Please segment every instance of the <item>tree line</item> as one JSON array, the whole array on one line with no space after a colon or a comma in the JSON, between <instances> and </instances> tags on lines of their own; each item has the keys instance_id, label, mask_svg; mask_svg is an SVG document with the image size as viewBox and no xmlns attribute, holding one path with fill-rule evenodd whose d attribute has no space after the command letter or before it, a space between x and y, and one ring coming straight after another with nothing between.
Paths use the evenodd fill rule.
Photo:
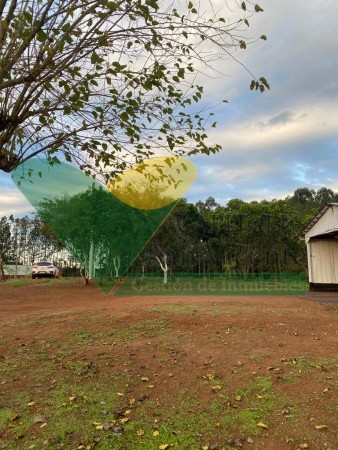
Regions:
<instances>
[{"instance_id":1,"label":"tree line","mask_svg":"<svg viewBox=\"0 0 338 450\"><path fill-rule=\"evenodd\" d=\"M246 202L239 199L232 199L223 207L210 196L205 202L199 201L195 205L182 200L132 266L130 270L138 273L143 271L152 272L159 272L159 266L153 255L165 255L169 271L176 273L247 273L254 272L258 273L307 272L306 245L300 237L306 225L325 204L338 201L338 194L327 188L323 187L316 191L306 188L298 188L292 195L280 200L268 200Z\"/></svg>"},{"instance_id":2,"label":"tree line","mask_svg":"<svg viewBox=\"0 0 338 450\"><path fill-rule=\"evenodd\" d=\"M327 188L323 187L316 191L301 187L284 199L268 201L267 200L246 202L239 199L232 199L223 207L210 196L205 202L199 201L195 204L181 200L129 268L128 273L153 273L160 272L165 268L170 273L222 273L305 272L307 268L306 250L304 242L300 238L301 232L319 209L329 202L338 202L338 194ZM12 216L0 218L0 260L7 264L30 264L35 261L44 259L63 260L65 265L70 267L76 265L76 259L64 251L64 245L37 213L30 217L16 218Z\"/></svg>"}]
</instances>

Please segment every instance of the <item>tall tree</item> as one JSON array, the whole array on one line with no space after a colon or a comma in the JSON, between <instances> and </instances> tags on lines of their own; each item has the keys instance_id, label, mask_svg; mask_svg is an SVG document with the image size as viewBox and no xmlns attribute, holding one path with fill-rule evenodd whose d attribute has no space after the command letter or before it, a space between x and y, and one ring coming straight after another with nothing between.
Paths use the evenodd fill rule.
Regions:
<instances>
[{"instance_id":1,"label":"tall tree","mask_svg":"<svg viewBox=\"0 0 338 450\"><path fill-rule=\"evenodd\" d=\"M3 268L4 263L8 259L10 251L11 235L10 224L6 216L0 218L0 280L5 280L4 266Z\"/></svg>"},{"instance_id":2,"label":"tall tree","mask_svg":"<svg viewBox=\"0 0 338 450\"><path fill-rule=\"evenodd\" d=\"M10 172L19 163L40 154L47 155L52 163L61 158L75 162L85 171L106 167L105 177L109 178L125 168L128 163L138 162L160 150L174 154L208 153L219 151L220 145L207 145L204 118L192 105L202 99L203 87L193 82L199 68L211 67L217 59L231 56L233 51L246 48L245 29L252 15L261 12L262 8L248 1L239 2L233 0L224 13L215 13L211 0L208 14L202 6L196 7L190 1L185 4L174 1L170 4L163 0L2 0L0 5L0 170ZM253 79L250 88L262 90L269 87L265 78Z\"/></svg>"}]
</instances>

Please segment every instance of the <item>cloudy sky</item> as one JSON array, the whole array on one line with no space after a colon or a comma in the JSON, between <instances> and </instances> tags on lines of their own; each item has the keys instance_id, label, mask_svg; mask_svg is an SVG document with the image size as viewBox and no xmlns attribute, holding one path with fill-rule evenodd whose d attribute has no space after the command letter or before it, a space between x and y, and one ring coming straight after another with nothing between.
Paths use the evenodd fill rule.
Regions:
<instances>
[{"instance_id":1,"label":"cloudy sky","mask_svg":"<svg viewBox=\"0 0 338 450\"><path fill-rule=\"evenodd\" d=\"M299 187L319 188L324 185L338 192L338 48L336 34L338 27L338 0L262 0L258 2L265 12L255 16L250 23L249 36L267 35L268 41L261 40L247 49L236 53L236 57L257 77L265 76L271 85L271 90L263 93L249 91L249 85L252 78L240 65L230 61L219 62L218 69L228 76L208 78L203 81L208 100L212 105L225 98L230 102L215 110L219 126L210 133L211 142L222 144L222 151L214 156L198 156L193 159L198 168L198 178L187 194L189 201L203 200L212 195L219 203L224 204L231 198L240 198L247 201L285 197ZM0 215L20 215L33 210L11 181L10 177L0 172ZM212 4L222 3L218 0Z\"/></svg>"}]
</instances>

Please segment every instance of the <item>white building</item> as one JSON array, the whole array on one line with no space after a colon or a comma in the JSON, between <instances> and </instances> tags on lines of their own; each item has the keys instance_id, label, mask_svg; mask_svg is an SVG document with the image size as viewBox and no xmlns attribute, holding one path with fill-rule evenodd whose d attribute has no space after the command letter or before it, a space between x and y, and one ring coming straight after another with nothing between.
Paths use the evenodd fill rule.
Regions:
<instances>
[{"instance_id":1,"label":"white building","mask_svg":"<svg viewBox=\"0 0 338 450\"><path fill-rule=\"evenodd\" d=\"M310 290L338 290L338 203L330 203L325 205L307 226L303 232L303 236L306 242L309 274L309 280Z\"/></svg>"}]
</instances>

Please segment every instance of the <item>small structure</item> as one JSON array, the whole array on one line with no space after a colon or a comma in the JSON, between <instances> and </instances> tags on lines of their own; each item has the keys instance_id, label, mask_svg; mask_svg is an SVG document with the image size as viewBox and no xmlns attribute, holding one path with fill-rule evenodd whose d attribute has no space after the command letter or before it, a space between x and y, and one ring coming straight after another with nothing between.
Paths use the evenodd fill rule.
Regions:
<instances>
[{"instance_id":1,"label":"small structure","mask_svg":"<svg viewBox=\"0 0 338 450\"><path fill-rule=\"evenodd\" d=\"M31 275L32 270L32 266L31 265L27 265L19 264L18 265L12 264L7 264L9 265L4 265L4 273L7 279L8 278L15 278L24 277L30 275Z\"/></svg>"},{"instance_id":2,"label":"small structure","mask_svg":"<svg viewBox=\"0 0 338 450\"><path fill-rule=\"evenodd\" d=\"M329 203L322 208L304 230L302 236L305 240L307 248L307 253L309 274L308 274L310 290L331 290L338 291L338 203Z\"/></svg>"}]
</instances>

